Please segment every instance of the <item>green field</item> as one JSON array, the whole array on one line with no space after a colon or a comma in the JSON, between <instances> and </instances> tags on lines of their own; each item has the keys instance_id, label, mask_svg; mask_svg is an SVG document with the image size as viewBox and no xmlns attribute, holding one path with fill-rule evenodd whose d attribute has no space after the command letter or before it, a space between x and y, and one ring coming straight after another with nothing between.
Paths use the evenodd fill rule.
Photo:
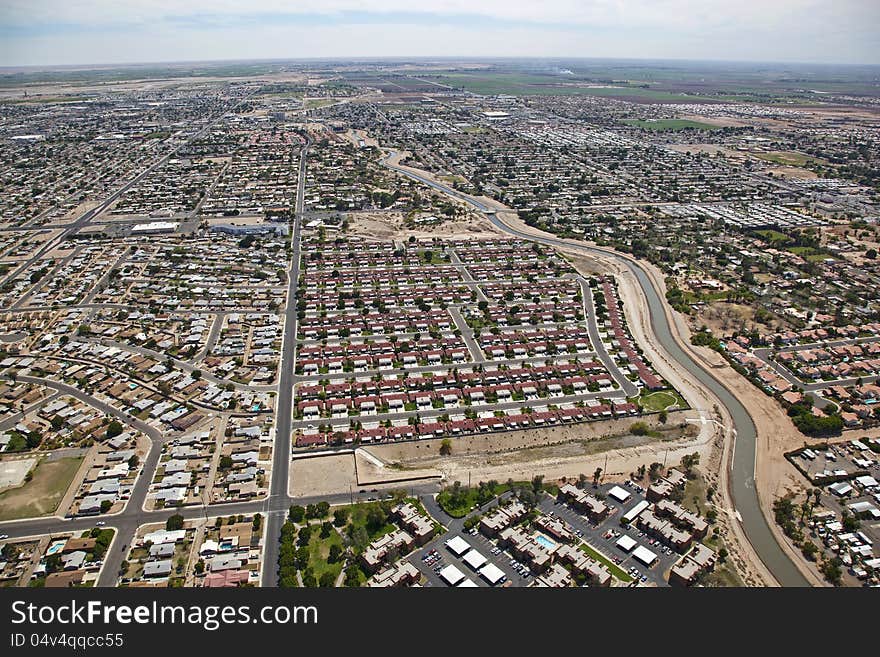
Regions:
<instances>
[{"instance_id":1,"label":"green field","mask_svg":"<svg viewBox=\"0 0 880 657\"><path fill-rule=\"evenodd\" d=\"M660 120L626 120L622 123L652 131L677 131L686 129L707 130L720 130L721 127L695 121L680 119L664 119Z\"/></svg>"},{"instance_id":2,"label":"green field","mask_svg":"<svg viewBox=\"0 0 880 657\"><path fill-rule=\"evenodd\" d=\"M308 545L309 555L309 565L318 581L325 572L330 572L337 578L343 567L343 560L333 563L328 563L328 557L331 546L335 544L344 549L343 541L338 531L334 529L327 538L320 538L320 525L315 525L313 529Z\"/></svg>"},{"instance_id":3,"label":"green field","mask_svg":"<svg viewBox=\"0 0 880 657\"><path fill-rule=\"evenodd\" d=\"M304 101L304 109L315 109L328 106L333 104L338 101L336 99L328 98L305 98Z\"/></svg>"},{"instance_id":4,"label":"green field","mask_svg":"<svg viewBox=\"0 0 880 657\"><path fill-rule=\"evenodd\" d=\"M54 461L41 460L33 471L33 477L31 481L17 488L11 489L0 494L0 521L48 515L54 512L71 483L82 461L82 457L61 458Z\"/></svg>"},{"instance_id":5,"label":"green field","mask_svg":"<svg viewBox=\"0 0 880 657\"><path fill-rule=\"evenodd\" d=\"M791 241L791 238L787 235L778 231L770 229L755 231L755 232L766 241L776 244L783 244Z\"/></svg>"},{"instance_id":6,"label":"green field","mask_svg":"<svg viewBox=\"0 0 880 657\"><path fill-rule=\"evenodd\" d=\"M461 502L454 503L449 488L440 492L437 497L437 502L447 514L455 518L462 518L468 514L478 502L478 491L477 487L468 488L462 487L463 494ZM496 496L508 490L507 484L500 484L495 487L493 491Z\"/></svg>"},{"instance_id":7,"label":"green field","mask_svg":"<svg viewBox=\"0 0 880 657\"><path fill-rule=\"evenodd\" d=\"M606 566L615 578L624 582L632 582L632 577L609 559L585 543L583 543L578 547L590 557Z\"/></svg>"},{"instance_id":8,"label":"green field","mask_svg":"<svg viewBox=\"0 0 880 657\"><path fill-rule=\"evenodd\" d=\"M686 404L676 392L672 391L659 391L643 395L637 400L647 412L658 412L667 409L669 406L676 405L680 408L685 408Z\"/></svg>"},{"instance_id":9,"label":"green field","mask_svg":"<svg viewBox=\"0 0 880 657\"><path fill-rule=\"evenodd\" d=\"M441 83L478 94L489 95L503 94L512 95L586 95L637 98L653 101L681 101L691 97L682 94L659 91L641 87L621 87L586 86L580 85L566 78L554 75L544 75L501 73L476 73L472 74L455 74L442 76Z\"/></svg>"},{"instance_id":10,"label":"green field","mask_svg":"<svg viewBox=\"0 0 880 657\"><path fill-rule=\"evenodd\" d=\"M786 250L805 259L810 262L820 262L828 258L832 258L831 254L824 253L814 248L806 246L790 246Z\"/></svg>"},{"instance_id":11,"label":"green field","mask_svg":"<svg viewBox=\"0 0 880 657\"><path fill-rule=\"evenodd\" d=\"M769 162L786 166L802 167L806 165L813 164L827 165L829 163L824 159L797 152L789 151L778 151L774 152L754 152L750 154L757 158Z\"/></svg>"},{"instance_id":12,"label":"green field","mask_svg":"<svg viewBox=\"0 0 880 657\"><path fill-rule=\"evenodd\" d=\"M366 522L367 511L372 507L377 507L381 506L378 502L362 503L352 505L346 505L342 508L349 510L349 525L361 526L366 529L368 536L371 541L396 529L395 525L389 522L382 526L375 528L371 531Z\"/></svg>"}]
</instances>

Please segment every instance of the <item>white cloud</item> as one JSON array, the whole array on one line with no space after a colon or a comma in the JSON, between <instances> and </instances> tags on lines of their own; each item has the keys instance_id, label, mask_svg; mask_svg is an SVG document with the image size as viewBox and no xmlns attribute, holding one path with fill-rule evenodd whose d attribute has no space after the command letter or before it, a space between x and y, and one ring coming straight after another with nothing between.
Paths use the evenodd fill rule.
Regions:
<instances>
[{"instance_id":1,"label":"white cloud","mask_svg":"<svg viewBox=\"0 0 880 657\"><path fill-rule=\"evenodd\" d=\"M483 55L665 57L724 59L880 62L880 3L876 0L424 0L249 0L1 0L0 21L7 36L0 40L0 65L40 63L269 57L425 55ZM351 15L371 17L370 21L352 20ZM473 28L460 18L473 17ZM287 20L272 20L282 14Z\"/></svg>"}]
</instances>

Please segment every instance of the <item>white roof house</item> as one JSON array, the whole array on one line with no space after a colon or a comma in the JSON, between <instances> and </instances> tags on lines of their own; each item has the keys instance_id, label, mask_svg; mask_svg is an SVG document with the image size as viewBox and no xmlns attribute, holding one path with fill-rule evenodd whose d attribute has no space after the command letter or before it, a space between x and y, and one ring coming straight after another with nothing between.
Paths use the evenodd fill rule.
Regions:
<instances>
[{"instance_id":1,"label":"white roof house","mask_svg":"<svg viewBox=\"0 0 880 657\"><path fill-rule=\"evenodd\" d=\"M466 578L458 584L457 587L462 588L474 588L479 586L474 582L468 578Z\"/></svg>"}]
</instances>

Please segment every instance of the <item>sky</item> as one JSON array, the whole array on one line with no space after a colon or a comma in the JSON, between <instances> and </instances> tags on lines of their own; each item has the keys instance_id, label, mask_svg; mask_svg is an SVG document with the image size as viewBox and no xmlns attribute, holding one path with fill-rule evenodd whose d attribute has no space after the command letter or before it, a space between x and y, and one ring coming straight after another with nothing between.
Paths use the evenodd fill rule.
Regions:
<instances>
[{"instance_id":1,"label":"sky","mask_svg":"<svg viewBox=\"0 0 880 657\"><path fill-rule=\"evenodd\" d=\"M380 57L584 57L872 64L880 64L880 0L303 0L0 0L0 66L42 66L249 59Z\"/></svg>"}]
</instances>

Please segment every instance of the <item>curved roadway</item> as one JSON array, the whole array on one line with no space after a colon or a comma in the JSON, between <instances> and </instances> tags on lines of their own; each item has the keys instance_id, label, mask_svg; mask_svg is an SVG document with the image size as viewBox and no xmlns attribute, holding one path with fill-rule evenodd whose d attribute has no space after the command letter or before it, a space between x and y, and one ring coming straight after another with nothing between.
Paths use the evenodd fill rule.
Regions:
<instances>
[{"instance_id":1,"label":"curved roadway","mask_svg":"<svg viewBox=\"0 0 880 657\"><path fill-rule=\"evenodd\" d=\"M754 479L757 435L755 424L743 404L710 373L705 370L681 347L673 336L661 298L643 267L634 261L607 250L552 237L537 237L510 226L497 217L494 210L479 200L387 161L397 153L392 152L382 161L386 166L402 174L467 203L482 212L493 225L504 232L521 239L614 258L624 264L636 277L647 299L651 327L657 339L667 351L691 376L713 392L722 405L726 407L734 423L735 442L731 475L733 500L749 541L764 564L782 586L809 586L809 583L779 545L773 535L761 510Z\"/></svg>"}]
</instances>

